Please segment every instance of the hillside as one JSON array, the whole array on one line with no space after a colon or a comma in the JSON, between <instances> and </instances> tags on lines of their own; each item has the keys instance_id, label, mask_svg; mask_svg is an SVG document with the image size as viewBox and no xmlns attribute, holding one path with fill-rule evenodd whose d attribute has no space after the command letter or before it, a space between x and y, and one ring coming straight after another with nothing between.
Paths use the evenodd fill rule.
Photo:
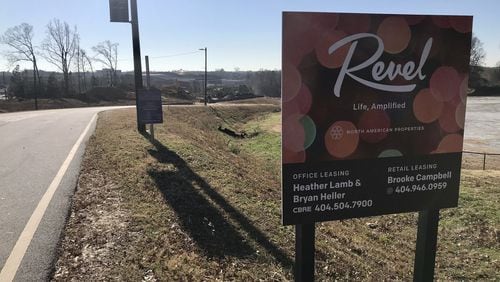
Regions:
<instances>
[{"instance_id":1,"label":"hillside","mask_svg":"<svg viewBox=\"0 0 500 282\"><path fill-rule=\"evenodd\" d=\"M157 141L152 143L135 131L134 109L129 109L102 113L86 151L71 212L53 279L57 281L79 280L176 281L286 281L293 280L294 228L280 225L280 120L279 105L222 105L215 107L166 107L164 111L165 123L155 129ZM318 281L349 280L411 280L416 232L416 213L318 223L316 238L316 268ZM443 210L441 214L436 269L436 277L441 280L499 280L500 261L499 172L463 170L463 174L459 208ZM218 128L230 128L233 132L245 133L246 138L231 137Z\"/></svg>"}]
</instances>

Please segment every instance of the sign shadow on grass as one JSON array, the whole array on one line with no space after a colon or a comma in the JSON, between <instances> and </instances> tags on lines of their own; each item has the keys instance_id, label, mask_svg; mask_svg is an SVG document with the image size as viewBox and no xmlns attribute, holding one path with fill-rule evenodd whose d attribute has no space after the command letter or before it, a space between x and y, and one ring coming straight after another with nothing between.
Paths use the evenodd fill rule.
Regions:
<instances>
[{"instance_id":1,"label":"sign shadow on grass","mask_svg":"<svg viewBox=\"0 0 500 282\"><path fill-rule=\"evenodd\" d=\"M277 246L243 214L232 205L200 176L190 168L184 159L155 139L152 143L156 148L149 150L150 155L162 163L175 165L176 172L157 170L149 170L148 174L152 177L163 194L165 199L178 215L181 221L183 230L189 233L192 239L210 256L218 257L229 256L243 257L252 255L256 252L251 246L238 232L236 228L226 217L237 223L238 227L276 259L279 264L286 268L293 268L293 260L281 249Z\"/></svg>"}]
</instances>

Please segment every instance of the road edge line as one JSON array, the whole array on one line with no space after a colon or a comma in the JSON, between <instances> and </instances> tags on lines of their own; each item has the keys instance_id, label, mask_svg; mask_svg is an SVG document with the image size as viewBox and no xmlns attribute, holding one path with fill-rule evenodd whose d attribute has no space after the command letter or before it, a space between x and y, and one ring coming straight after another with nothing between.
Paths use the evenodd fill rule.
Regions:
<instances>
[{"instance_id":1,"label":"road edge line","mask_svg":"<svg viewBox=\"0 0 500 282\"><path fill-rule=\"evenodd\" d=\"M47 209L49 204L58 188L68 168L75 156L81 144L97 117L97 113L92 116L90 121L71 149L56 175L53 179L48 188L40 200L23 230L9 256L0 273L0 281L13 281L24 256L39 225Z\"/></svg>"}]
</instances>

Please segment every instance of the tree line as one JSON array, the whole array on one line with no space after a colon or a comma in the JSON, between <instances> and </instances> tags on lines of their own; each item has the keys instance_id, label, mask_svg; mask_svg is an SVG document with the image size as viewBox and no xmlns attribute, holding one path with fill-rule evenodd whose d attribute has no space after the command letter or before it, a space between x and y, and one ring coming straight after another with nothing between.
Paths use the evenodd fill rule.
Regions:
<instances>
[{"instance_id":1,"label":"tree line","mask_svg":"<svg viewBox=\"0 0 500 282\"><path fill-rule=\"evenodd\" d=\"M76 26L71 27L67 22L63 22L58 19L53 19L45 27L45 38L39 43L34 42L34 30L32 25L25 23L9 28L0 36L0 43L9 47L3 54L11 66L16 66L10 71L9 92L11 96L21 98L35 98L35 105L38 98L49 98L74 97L78 94L84 93L93 88L99 86L119 87L125 90L129 90L129 84L133 84L133 78L126 75L119 76L117 71L118 53L118 43L114 43L108 40L99 43L91 48L91 54L80 46L80 36ZM258 95L279 97L281 93L281 71L261 70L256 72L247 72L244 79L246 88L239 87L237 93L252 93ZM47 74L38 68L41 59L55 66L59 72L51 72ZM96 74L94 63L101 63L107 70L104 78ZM20 62L29 62L33 70L21 70L19 66ZM190 93L202 93L201 86L194 83ZM215 92L216 88L210 87L208 92L215 96L224 94ZM223 75L225 71L217 70L214 75ZM239 70L234 73L245 74Z\"/></svg>"},{"instance_id":2,"label":"tree line","mask_svg":"<svg viewBox=\"0 0 500 282\"><path fill-rule=\"evenodd\" d=\"M62 90L61 95L70 96L76 92L81 93L88 89L88 83L95 85L97 81L94 70L93 62L100 62L110 71L109 80L109 86L115 86L117 82L117 66L118 44L107 40L92 47L93 57L89 56L88 52L80 46L80 37L76 26L72 27L67 23L54 18L47 24L45 32L47 37L37 46L34 41L34 31L32 25L25 23L9 28L0 37L0 42L8 47L4 55L11 66L23 62L29 62L32 66L32 91L27 91L26 81L28 77L19 70L18 64L11 73L11 90L15 96L30 96L36 98L40 96L52 97L58 95L59 91L53 91L57 88ZM57 85L58 78L53 72L47 79L45 85L42 85L42 80L38 66L40 58L57 67L62 73L62 79L61 88ZM76 83L72 83L72 77L76 70ZM86 76L89 72L91 76L89 80Z\"/></svg>"},{"instance_id":3,"label":"tree line","mask_svg":"<svg viewBox=\"0 0 500 282\"><path fill-rule=\"evenodd\" d=\"M4 55L11 66L23 62L29 62L32 66L31 78L17 66L11 71L9 90L14 96L32 98L43 97L54 98L63 96L68 97L84 92L103 83L95 74L94 63L99 62L109 71L105 83L109 86L117 86L119 82L117 71L118 43L114 43L108 40L99 43L91 48L93 55L89 56L89 52L80 46L80 37L76 26L71 27L68 23L53 18L46 26L45 39L37 45L33 42L34 34L32 25L25 23L9 28L0 37L0 43L5 44L8 48ZM260 70L256 72L248 72L246 76L246 84L254 94L277 97L281 96L281 71ZM483 43L473 34L471 45L470 63L471 67L469 84L472 88L480 86L482 82L481 75L485 54ZM42 59L57 67L61 74L52 73L43 81L37 64ZM500 67L500 63L496 65Z\"/></svg>"}]
</instances>

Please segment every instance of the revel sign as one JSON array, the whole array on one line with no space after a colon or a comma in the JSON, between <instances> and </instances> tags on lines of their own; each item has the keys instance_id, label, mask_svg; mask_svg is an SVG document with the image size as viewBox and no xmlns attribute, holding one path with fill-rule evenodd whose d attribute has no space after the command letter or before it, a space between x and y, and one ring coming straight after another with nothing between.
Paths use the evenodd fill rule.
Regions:
<instances>
[{"instance_id":1,"label":"revel sign","mask_svg":"<svg viewBox=\"0 0 500 282\"><path fill-rule=\"evenodd\" d=\"M384 51L384 44L381 38L376 35L368 33L360 33L345 38L336 42L328 49L328 53L331 54L341 47L347 44L352 43L336 80L334 90L335 96L340 97L340 89L345 76L347 75L358 82L370 88L391 92L409 92L415 89L416 83L401 85L384 84L378 83L388 77L392 82L398 75L411 82L416 76L422 81L426 76L422 74L422 68L426 61L432 46L432 38L428 39L421 56L419 64L417 68L414 62L410 61L403 65L397 64L393 62L389 62L387 68L384 61L377 61L382 55ZM372 38L377 41L378 47L375 53L365 61L355 66L350 66L350 63L360 39ZM373 64L371 75L372 81L366 80L353 74Z\"/></svg>"},{"instance_id":2,"label":"revel sign","mask_svg":"<svg viewBox=\"0 0 500 282\"><path fill-rule=\"evenodd\" d=\"M316 13L284 12L283 16L282 75L282 218L285 225L414 211L431 210L457 206L458 199L472 24L472 16L448 16Z\"/></svg>"}]
</instances>

